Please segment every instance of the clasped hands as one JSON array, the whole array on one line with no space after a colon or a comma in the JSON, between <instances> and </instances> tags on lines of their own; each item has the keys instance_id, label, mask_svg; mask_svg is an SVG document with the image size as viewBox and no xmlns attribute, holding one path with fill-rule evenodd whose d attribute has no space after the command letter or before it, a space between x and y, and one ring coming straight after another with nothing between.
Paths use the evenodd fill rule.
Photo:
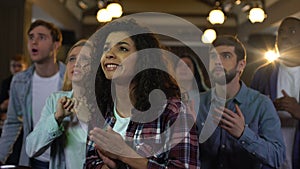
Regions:
<instances>
[{"instance_id":1,"label":"clasped hands","mask_svg":"<svg viewBox=\"0 0 300 169\"><path fill-rule=\"evenodd\" d=\"M87 104L85 101L76 99L77 98L69 98L65 96L62 97L57 100L56 114L55 112L55 118L59 124L61 123L64 118L73 114L77 116L78 119L84 122L88 122L91 113L87 106Z\"/></svg>"},{"instance_id":2,"label":"clasped hands","mask_svg":"<svg viewBox=\"0 0 300 169\"><path fill-rule=\"evenodd\" d=\"M103 168L107 167L108 168L118 168L116 161L117 160L125 162L127 158L133 159L141 158L141 156L136 153L132 148L128 146L121 136L121 135L112 130L113 129L109 126L108 125L107 129L103 129L95 127L94 129L90 131L90 139L95 142L94 143L98 153L104 164Z\"/></svg>"}]
</instances>

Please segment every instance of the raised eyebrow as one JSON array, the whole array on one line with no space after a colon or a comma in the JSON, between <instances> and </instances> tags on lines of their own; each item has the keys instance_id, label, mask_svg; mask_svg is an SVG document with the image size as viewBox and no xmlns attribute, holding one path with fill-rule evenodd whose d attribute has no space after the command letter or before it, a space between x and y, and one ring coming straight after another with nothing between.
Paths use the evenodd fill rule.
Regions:
<instances>
[{"instance_id":1,"label":"raised eyebrow","mask_svg":"<svg viewBox=\"0 0 300 169\"><path fill-rule=\"evenodd\" d=\"M124 41L120 41L122 42L118 42L117 45L121 45L125 44L126 45L130 45L130 44Z\"/></svg>"},{"instance_id":2,"label":"raised eyebrow","mask_svg":"<svg viewBox=\"0 0 300 169\"><path fill-rule=\"evenodd\" d=\"M113 46L119 45L117 46L125 44L126 45L130 46L130 44L126 42L122 41L117 43ZM110 46L111 43L106 43L105 42L104 47Z\"/></svg>"},{"instance_id":3,"label":"raised eyebrow","mask_svg":"<svg viewBox=\"0 0 300 169\"><path fill-rule=\"evenodd\" d=\"M76 55L75 54L71 54L71 55L68 56L70 57L76 57Z\"/></svg>"},{"instance_id":4,"label":"raised eyebrow","mask_svg":"<svg viewBox=\"0 0 300 169\"><path fill-rule=\"evenodd\" d=\"M230 52L221 52L220 55L228 54L231 55L233 54Z\"/></svg>"},{"instance_id":5,"label":"raised eyebrow","mask_svg":"<svg viewBox=\"0 0 300 169\"><path fill-rule=\"evenodd\" d=\"M48 36L46 34L42 33L38 33L39 36ZM29 33L28 36L34 36L34 33Z\"/></svg>"},{"instance_id":6,"label":"raised eyebrow","mask_svg":"<svg viewBox=\"0 0 300 169\"><path fill-rule=\"evenodd\" d=\"M38 33L39 36L48 36L46 34L42 33Z\"/></svg>"}]
</instances>

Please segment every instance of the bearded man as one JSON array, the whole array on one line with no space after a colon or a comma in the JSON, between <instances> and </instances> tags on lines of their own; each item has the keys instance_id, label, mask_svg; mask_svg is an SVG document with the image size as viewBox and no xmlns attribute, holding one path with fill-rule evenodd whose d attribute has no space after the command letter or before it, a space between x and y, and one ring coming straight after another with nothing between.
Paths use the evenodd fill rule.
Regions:
<instances>
[{"instance_id":1,"label":"bearded man","mask_svg":"<svg viewBox=\"0 0 300 169\"><path fill-rule=\"evenodd\" d=\"M213 43L214 48L210 52L209 68L211 80L214 86L210 91L201 94L200 99L200 108L197 117L197 124L199 131L201 169L217 169L221 168L228 169L250 169L273 168L278 168L283 162L285 158L285 147L280 129L280 121L272 102L268 97L259 93L259 92L249 88L241 81L240 77L246 65L246 52L244 46L236 37L230 36L219 36Z\"/></svg>"}]
</instances>

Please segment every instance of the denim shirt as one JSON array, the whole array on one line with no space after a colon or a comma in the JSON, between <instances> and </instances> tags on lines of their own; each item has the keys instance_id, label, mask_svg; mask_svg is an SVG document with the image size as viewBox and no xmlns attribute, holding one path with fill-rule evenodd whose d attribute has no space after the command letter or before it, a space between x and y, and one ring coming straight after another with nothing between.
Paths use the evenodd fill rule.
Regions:
<instances>
[{"instance_id":1,"label":"denim shirt","mask_svg":"<svg viewBox=\"0 0 300 169\"><path fill-rule=\"evenodd\" d=\"M29 158L25 151L25 141L28 134L32 131L33 127L31 111L32 109L32 79L35 68L33 64L26 70L15 75L14 75L13 79L11 83L9 103L7 114L7 119L4 124L0 141L0 162L4 163L12 152L15 143L23 128L23 135L22 148L20 151L20 156L19 165L29 166ZM59 87L61 89L65 70L65 65L61 62L59 62L59 72L60 76Z\"/></svg>"},{"instance_id":2,"label":"denim shirt","mask_svg":"<svg viewBox=\"0 0 300 169\"><path fill-rule=\"evenodd\" d=\"M257 169L270 167L277 168L281 165L285 158L285 148L280 128L280 121L275 109L270 99L256 91L247 87L242 81L241 84L241 88L235 97L226 101L225 107L236 113L235 104L237 104L243 114L245 121L245 128L240 138L236 138L232 136L218 125L212 135L207 140L200 144L200 153L201 169L247 169ZM214 96L215 88L209 91L200 95L200 101L201 99L200 109L197 118L197 124L200 134L206 122L210 108L210 105L217 100Z\"/></svg>"}]
</instances>

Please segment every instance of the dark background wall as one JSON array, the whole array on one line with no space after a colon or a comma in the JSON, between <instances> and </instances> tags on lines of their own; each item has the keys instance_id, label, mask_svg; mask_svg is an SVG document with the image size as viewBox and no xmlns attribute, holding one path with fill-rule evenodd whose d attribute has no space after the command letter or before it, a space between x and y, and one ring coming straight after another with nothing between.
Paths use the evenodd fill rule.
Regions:
<instances>
[{"instance_id":1,"label":"dark background wall","mask_svg":"<svg viewBox=\"0 0 300 169\"><path fill-rule=\"evenodd\" d=\"M1 68L0 75L0 80L1 80L10 74L9 69L9 58L17 53L24 53L24 27L26 26L26 22L30 22L28 15L26 7L25 0L0 0L0 18L1 22L0 31L0 70Z\"/></svg>"},{"instance_id":2,"label":"dark background wall","mask_svg":"<svg viewBox=\"0 0 300 169\"><path fill-rule=\"evenodd\" d=\"M32 0L0 0L0 18L1 22L0 29L0 82L5 78L10 75L9 66L10 57L16 54L25 54L28 64L31 64L27 49L27 31L31 23L32 17L32 7L33 5ZM72 23L67 27L74 27L74 30L68 29L64 29L60 28L62 32L63 36L63 44L58 53L58 59L64 61L66 54L68 50L73 44L77 40L75 33L78 29L73 25L78 25L78 27L82 27L81 26L78 21L73 23L74 18L67 20ZM66 14L58 11L57 13L61 13L62 15L69 16ZM39 17L35 19L40 19Z\"/></svg>"}]
</instances>

